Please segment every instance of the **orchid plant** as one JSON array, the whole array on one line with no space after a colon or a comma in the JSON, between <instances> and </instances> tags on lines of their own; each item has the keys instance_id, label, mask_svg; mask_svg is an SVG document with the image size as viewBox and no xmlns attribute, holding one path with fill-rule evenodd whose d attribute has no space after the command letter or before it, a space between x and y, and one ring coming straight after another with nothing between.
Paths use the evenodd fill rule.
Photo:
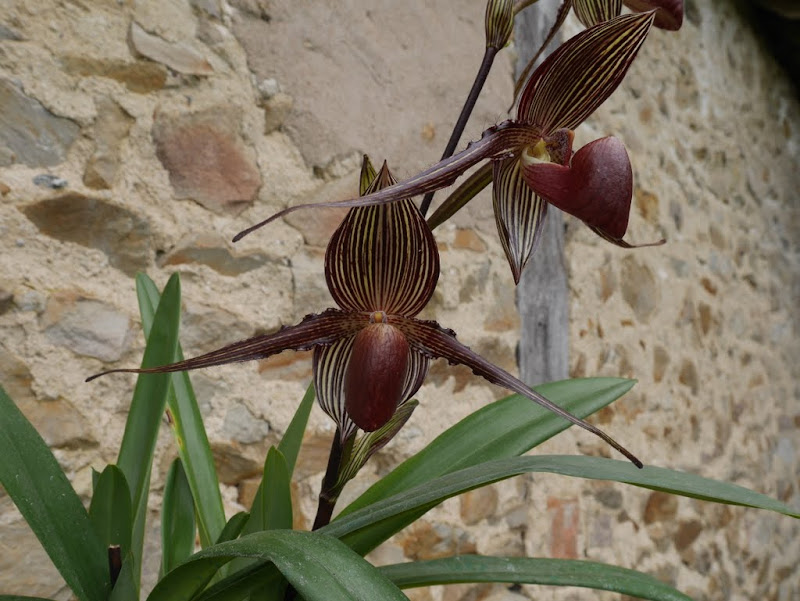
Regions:
<instances>
[{"instance_id":1,"label":"orchid plant","mask_svg":"<svg viewBox=\"0 0 800 601\"><path fill-rule=\"evenodd\" d=\"M661 601L689 598L653 577L631 570L585 561L469 556L375 567L362 557L446 498L514 475L539 471L612 480L719 502L762 508L800 517L785 505L746 489L684 473L646 466L623 447L583 418L611 403L633 386L630 380L600 378L553 383L533 389L460 343L453 331L417 317L432 298L439 274L439 255L432 231L491 182L499 236L516 282L539 239L544 217L550 204L575 215L606 240L624 247L632 193L632 169L623 144L614 137L601 138L573 152L573 131L618 87L653 24L678 28L683 6L679 0L625 2L639 12L621 15L621 1L565 0L554 31L572 6L588 28L562 45L524 79L515 118L488 129L481 139L452 154L493 59L511 35L514 14L532 2L488 0L486 14L486 55L441 162L398 184L385 163L378 172L364 156L358 198L324 205L351 207L326 248L324 277L336 307L303 318L300 322L184 361L177 339L180 304L180 282L174 274L161 294L146 275L137 276L137 289L147 345L141 368L112 368L88 379L115 372L139 373L117 462L95 475L93 499L87 513L48 447L0 388L0 479L79 601L139 600L151 466L159 426L164 411L177 442L178 456L170 469L162 500L162 572L147 601L288 600L301 597L309 601L406 599L401 588L458 582L528 583L585 586ZM270 356L288 349L313 351L313 382L279 445L267 453L261 485L249 511L225 518L213 458L187 371ZM418 405L415 399L434 357L470 367L475 374L516 394L484 407L448 429L423 450L376 483L333 518L335 505L344 486L408 422ZM293 530L290 482L314 397L336 426L312 532ZM596 457L522 455L571 424L581 426L616 448L634 464ZM485 160L427 220L423 217L431 195ZM289 208L238 234L239 238L304 205ZM411 199L427 193L420 210ZM197 533L202 551L194 552Z\"/></svg>"}]
</instances>

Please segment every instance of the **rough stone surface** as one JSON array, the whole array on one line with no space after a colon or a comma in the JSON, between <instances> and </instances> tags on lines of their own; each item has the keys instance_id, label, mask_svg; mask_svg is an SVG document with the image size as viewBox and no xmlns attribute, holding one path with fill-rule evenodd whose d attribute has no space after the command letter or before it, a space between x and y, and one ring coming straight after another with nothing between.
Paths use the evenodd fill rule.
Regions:
<instances>
[{"instance_id":1,"label":"rough stone surface","mask_svg":"<svg viewBox=\"0 0 800 601\"><path fill-rule=\"evenodd\" d=\"M45 436L82 499L89 500L92 472L117 456L134 380L125 374L82 383L100 364L57 328L86 337L116 335L103 356L122 355L107 366L137 366L143 347L132 275L144 269L161 288L173 272L181 272L186 354L292 323L307 313L333 306L323 278L324 248L344 211L299 211L231 246L232 235L285 206L353 197L362 151L403 178L437 160L483 53L483 6L470 0L339 5L241 0L76 2L5 0L2 11L0 77L15 104L32 116L20 151L0 150L0 382ZM576 133L575 147L610 134L622 139L632 158L636 189L628 236L632 243L668 239L661 248L616 249L568 216L564 221L571 375L636 377L634 390L592 419L646 461L744 485L799 507L798 404L800 221L797 205L800 107L789 82L767 55L735 3L692 3L680 33L652 32L619 90ZM450 499L369 556L386 563L460 551L515 556L571 556L646 571L699 600L794 599L800 538L797 521L771 513L677 498L632 487L536 474L504 481L462 499ZM311 354L287 352L262 361L218 367L191 374L220 473L228 516L250 504L267 449L282 436L311 377ZM515 289L496 234L489 193L482 194L435 232L443 266L434 299L421 315L456 330L461 341L515 374L520 334ZM401 432L343 492L340 508L455 422L506 391L438 360L417 396L421 405ZM66 589L6 496L0 493L0 592L68 599ZM296 526L310 528L333 431L330 420L314 409L292 482ZM616 598L614 593L462 584L409 591L416 601L475 601L502 595L558 601ZM461 145L505 118L512 88L513 46L501 52ZM139 55L128 39L134 22L168 49L192 48L214 71L193 76ZM149 592L158 571L157 506L175 446L165 422L157 442L144 590ZM586 432L571 428L548 441L536 452L617 456ZM102 141L116 165L91 192L84 181ZM132 332L124 345L120 325L91 333L102 308ZM33 183L37 175L66 182L62 193ZM55 128L52 147L36 136ZM581 28L570 16L566 35Z\"/></svg>"},{"instance_id":2,"label":"rough stone surface","mask_svg":"<svg viewBox=\"0 0 800 601\"><path fill-rule=\"evenodd\" d=\"M84 173L83 181L89 187L99 189L108 189L112 187L119 167L120 144L127 135L133 123L133 119L110 98L101 98L97 100L98 116L95 126L95 151L89 160Z\"/></svg>"},{"instance_id":3,"label":"rough stone surface","mask_svg":"<svg viewBox=\"0 0 800 601\"><path fill-rule=\"evenodd\" d=\"M79 126L71 120L52 114L39 101L26 95L17 85L6 79L0 78L0 105L4 108L0 114L0 166L7 166L16 163L22 163L31 167L41 167L57 165L65 160L67 152L79 133Z\"/></svg>"},{"instance_id":4,"label":"rough stone surface","mask_svg":"<svg viewBox=\"0 0 800 601\"><path fill-rule=\"evenodd\" d=\"M150 59L159 62L180 73L191 75L210 75L215 70L201 52L184 43L170 43L155 35L150 34L134 21L131 25L130 37L133 45L137 52Z\"/></svg>"},{"instance_id":5,"label":"rough stone surface","mask_svg":"<svg viewBox=\"0 0 800 601\"><path fill-rule=\"evenodd\" d=\"M149 223L137 213L100 199L92 198L77 194L69 193L62 196L46 199L24 207L23 212L39 229L43 234L67 242L72 242L102 251L107 255L109 263L129 275L134 275L136 271L145 269L149 263L151 248L151 233Z\"/></svg>"},{"instance_id":6,"label":"rough stone surface","mask_svg":"<svg viewBox=\"0 0 800 601\"><path fill-rule=\"evenodd\" d=\"M239 213L253 201L261 183L257 168L238 131L238 115L227 107L219 106L214 109L186 115L174 115L160 114L155 121L153 133L158 158L168 172L177 198L191 198L212 211Z\"/></svg>"},{"instance_id":7,"label":"rough stone surface","mask_svg":"<svg viewBox=\"0 0 800 601\"><path fill-rule=\"evenodd\" d=\"M96 299L86 298L73 291L60 291L53 294L48 301L42 320L45 334L53 344L65 347L78 354L96 358L106 362L118 361L127 349L131 338L129 318L110 305Z\"/></svg>"}]
</instances>

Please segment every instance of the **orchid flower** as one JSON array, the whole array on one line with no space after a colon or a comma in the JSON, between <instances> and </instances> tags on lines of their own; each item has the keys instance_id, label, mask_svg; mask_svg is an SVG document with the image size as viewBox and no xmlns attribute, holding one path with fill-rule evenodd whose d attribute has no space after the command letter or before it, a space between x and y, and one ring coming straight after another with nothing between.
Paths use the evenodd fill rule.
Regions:
<instances>
[{"instance_id":1,"label":"orchid flower","mask_svg":"<svg viewBox=\"0 0 800 601\"><path fill-rule=\"evenodd\" d=\"M585 27L590 27L609 20L620 15L622 10L623 0L564 0L558 10L556 19L545 40L519 76L515 89L514 95L515 101L519 96L520 91L540 55L550 43L564 22L571 8L574 8L575 15ZM667 30L676 31L680 29L683 20L684 4L683 0L624 0L624 4L636 12L642 12L656 10L654 25L659 28ZM518 7L516 12L522 8Z\"/></svg>"},{"instance_id":2,"label":"orchid flower","mask_svg":"<svg viewBox=\"0 0 800 601\"><path fill-rule=\"evenodd\" d=\"M368 451L393 436L413 409L410 398L421 386L432 358L445 358L449 363L467 365L477 375L526 397L573 423L599 436L641 468L641 462L602 431L567 412L459 342L453 332L434 322L416 318L432 297L439 276L439 260L437 246L430 229L417 208L409 198L397 202L352 209L332 236L326 251L325 274L329 290L338 307L307 316L298 324L232 344L203 355L161 367L145 369L113 369L91 377L116 372L159 373L189 370L248 360L262 359L289 349L302 350L314 349L313 366L315 388L321 407L336 421L343 445L357 428L375 433L377 437L366 445ZM385 163L367 190L368 194L390 189L395 183ZM370 179L370 165L365 159L361 182Z\"/></svg>"},{"instance_id":3,"label":"orchid flower","mask_svg":"<svg viewBox=\"0 0 800 601\"><path fill-rule=\"evenodd\" d=\"M288 208L239 233L233 241L286 214L310 206L335 206L360 207L389 203L449 186L468 169L486 159L490 160L467 179L429 220L430 225L439 224L442 209L453 212L493 180L493 204L499 234L516 283L538 240L548 203L581 219L598 234L621 247L633 247L622 239L626 232L632 196L632 171L629 158L621 142L615 138L602 138L572 152L573 130L610 96L622 80L650 29L656 13L652 12L622 15L589 28L564 43L540 65L527 81L519 102L516 120L506 121L485 131L481 139L469 144L466 149L436 164L410 179L361 198L315 205L299 205Z\"/></svg>"}]
</instances>

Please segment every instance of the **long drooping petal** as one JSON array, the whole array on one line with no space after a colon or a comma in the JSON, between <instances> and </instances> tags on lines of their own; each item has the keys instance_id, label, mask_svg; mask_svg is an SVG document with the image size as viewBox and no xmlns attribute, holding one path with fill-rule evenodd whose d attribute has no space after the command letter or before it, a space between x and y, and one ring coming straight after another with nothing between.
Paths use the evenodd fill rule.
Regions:
<instances>
[{"instance_id":1,"label":"long drooping petal","mask_svg":"<svg viewBox=\"0 0 800 601\"><path fill-rule=\"evenodd\" d=\"M369 322L368 316L362 314L345 312L334 309L328 309L322 313L306 316L298 325L286 326L275 332L258 336L231 344L206 354L175 363L159 367L144 369L127 368L108 370L90 377L85 381L90 381L102 375L113 373L159 373L185 371L231 363L265 358L286 350L307 350L318 345L328 345L343 337L352 337Z\"/></svg>"},{"instance_id":2,"label":"long drooping petal","mask_svg":"<svg viewBox=\"0 0 800 601\"><path fill-rule=\"evenodd\" d=\"M406 318L399 319L395 325L405 334L411 347L431 357L445 358L452 364L460 364L470 367L474 373L497 385L501 386L526 397L574 424L583 428L599 437L623 454L638 467L642 467L642 463L626 449L601 430L564 410L528 387L522 382L504 370L488 361L457 340L453 331L442 328L436 322Z\"/></svg>"},{"instance_id":3,"label":"long drooping petal","mask_svg":"<svg viewBox=\"0 0 800 601\"><path fill-rule=\"evenodd\" d=\"M654 12L623 15L585 30L564 43L538 67L526 84L520 98L517 120L540 127L545 135L562 128L573 130L603 103L619 85L650 30L654 17Z\"/></svg>"},{"instance_id":4,"label":"long drooping petal","mask_svg":"<svg viewBox=\"0 0 800 601\"><path fill-rule=\"evenodd\" d=\"M506 121L485 131L480 140L471 143L462 151L437 163L426 170L404 181L358 199L352 199L327 203L297 205L287 208L240 232L233 238L234 242L275 220L295 211L312 207L363 207L389 203L440 189L451 185L456 179L470 168L486 159L499 157L536 142L541 136L537 129L526 124L510 121Z\"/></svg>"},{"instance_id":5,"label":"long drooping petal","mask_svg":"<svg viewBox=\"0 0 800 601\"><path fill-rule=\"evenodd\" d=\"M493 200L494 214L500 240L511 268L515 283L519 283L521 272L538 243L547 211L547 203L531 189L522 177L520 158L513 157L509 159L494 161L494 173Z\"/></svg>"},{"instance_id":6,"label":"long drooping petal","mask_svg":"<svg viewBox=\"0 0 800 601\"><path fill-rule=\"evenodd\" d=\"M436 244L430 229L411 200L405 199L393 204L352 209L334 233L327 247L325 272L329 290L339 306L346 310L367 312L382 311L391 314L413 316L420 312L431 298L439 275L439 259ZM392 185L394 181L385 164L366 192L378 191Z\"/></svg>"}]
</instances>

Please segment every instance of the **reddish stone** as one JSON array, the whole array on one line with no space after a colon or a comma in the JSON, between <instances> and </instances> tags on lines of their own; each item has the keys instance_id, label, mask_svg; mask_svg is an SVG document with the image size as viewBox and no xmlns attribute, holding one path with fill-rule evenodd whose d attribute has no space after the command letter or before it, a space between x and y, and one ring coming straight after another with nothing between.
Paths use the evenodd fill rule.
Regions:
<instances>
[{"instance_id":1,"label":"reddish stone","mask_svg":"<svg viewBox=\"0 0 800 601\"><path fill-rule=\"evenodd\" d=\"M156 117L152 132L158 158L169 173L170 181L177 198L190 198L214 212L238 214L253 201L261 184L260 175L255 163L253 151L247 147L238 132L240 123L238 112L226 107L219 107L201 112L179 116L160 114Z\"/></svg>"},{"instance_id":2,"label":"reddish stone","mask_svg":"<svg viewBox=\"0 0 800 601\"><path fill-rule=\"evenodd\" d=\"M572 559L577 558L577 537L579 529L579 509L578 498L565 499L554 497L548 497L547 504L548 512L551 518L551 531L550 554L551 558L561 558Z\"/></svg>"}]
</instances>

